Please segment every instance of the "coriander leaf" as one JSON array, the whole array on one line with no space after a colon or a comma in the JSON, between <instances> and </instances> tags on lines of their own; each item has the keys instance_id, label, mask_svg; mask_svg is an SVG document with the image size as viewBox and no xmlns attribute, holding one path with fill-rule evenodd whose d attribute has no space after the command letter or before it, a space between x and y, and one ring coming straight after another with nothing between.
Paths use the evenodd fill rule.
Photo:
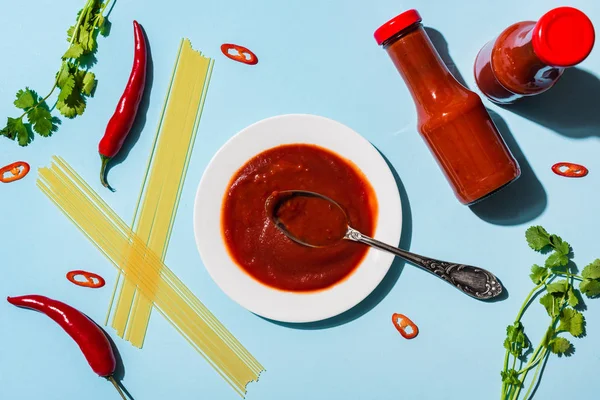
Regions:
<instances>
[{"instance_id":1,"label":"coriander leaf","mask_svg":"<svg viewBox=\"0 0 600 400\"><path fill-rule=\"evenodd\" d=\"M12 140L16 139L17 133L14 128L14 124L13 119L9 117L7 121L7 125L0 131L0 133L4 136Z\"/></svg>"},{"instance_id":2,"label":"coriander leaf","mask_svg":"<svg viewBox=\"0 0 600 400\"><path fill-rule=\"evenodd\" d=\"M90 96L92 93L96 85L95 74L91 72L87 71L84 76L82 82L82 93L88 96Z\"/></svg>"},{"instance_id":3,"label":"coriander leaf","mask_svg":"<svg viewBox=\"0 0 600 400\"><path fill-rule=\"evenodd\" d=\"M563 266L565 266L568 264L569 260L568 256L558 251L554 251L547 259L545 263L545 266L549 268L555 268Z\"/></svg>"},{"instance_id":4,"label":"coriander leaf","mask_svg":"<svg viewBox=\"0 0 600 400\"><path fill-rule=\"evenodd\" d=\"M25 110L35 105L37 97L28 87L24 90L20 90L17 92L16 99L14 102L14 104L17 108Z\"/></svg>"},{"instance_id":5,"label":"coriander leaf","mask_svg":"<svg viewBox=\"0 0 600 400\"><path fill-rule=\"evenodd\" d=\"M70 70L73 64L64 62L60 69L56 79L57 86L60 88L64 87L65 84L70 75Z\"/></svg>"},{"instance_id":6,"label":"coriander leaf","mask_svg":"<svg viewBox=\"0 0 600 400\"><path fill-rule=\"evenodd\" d=\"M71 26L67 31L67 41L70 42L73 36L75 30L75 26Z\"/></svg>"},{"instance_id":7,"label":"coriander leaf","mask_svg":"<svg viewBox=\"0 0 600 400\"><path fill-rule=\"evenodd\" d=\"M50 136L52 132L56 129L55 125L53 123L53 119L51 114L49 110L42 106L38 106L27 114L29 122L33 125L33 130L42 136L46 137Z\"/></svg>"},{"instance_id":8,"label":"coriander leaf","mask_svg":"<svg viewBox=\"0 0 600 400\"><path fill-rule=\"evenodd\" d=\"M507 326L506 333L507 331L507 336L504 342L504 346L510 353L516 357L522 357L522 350L529 347L529 341L527 337L524 332L524 328L521 322L517 321L512 325Z\"/></svg>"},{"instance_id":9,"label":"coriander leaf","mask_svg":"<svg viewBox=\"0 0 600 400\"><path fill-rule=\"evenodd\" d=\"M600 279L600 259L597 259L591 263L584 268L581 274L583 278L588 279Z\"/></svg>"},{"instance_id":10,"label":"coriander leaf","mask_svg":"<svg viewBox=\"0 0 600 400\"><path fill-rule=\"evenodd\" d=\"M556 333L556 332L553 327L554 326L550 326L547 330L543 337L541 345L545 347L549 346L550 343L553 339Z\"/></svg>"},{"instance_id":11,"label":"coriander leaf","mask_svg":"<svg viewBox=\"0 0 600 400\"><path fill-rule=\"evenodd\" d=\"M76 59L80 57L83 54L84 50L82 46L78 44L72 44L62 57L64 61L65 60L73 58L71 59Z\"/></svg>"},{"instance_id":12,"label":"coriander leaf","mask_svg":"<svg viewBox=\"0 0 600 400\"><path fill-rule=\"evenodd\" d=\"M561 311L559 319L560 323L557 331L566 331L570 332L573 336L578 337L582 336L584 333L584 318L582 314L578 311L570 308L566 308Z\"/></svg>"},{"instance_id":13,"label":"coriander leaf","mask_svg":"<svg viewBox=\"0 0 600 400\"><path fill-rule=\"evenodd\" d=\"M531 269L532 273L529 275L534 284L538 285L544 281L548 276L549 274L547 268L543 267L540 266L536 264L537 265L533 265Z\"/></svg>"},{"instance_id":14,"label":"coriander leaf","mask_svg":"<svg viewBox=\"0 0 600 400\"><path fill-rule=\"evenodd\" d=\"M509 385L513 385L521 387L522 383L519 379L519 375L517 371L513 369L509 369L506 371L502 371L501 373L502 381L507 384Z\"/></svg>"},{"instance_id":15,"label":"coriander leaf","mask_svg":"<svg viewBox=\"0 0 600 400\"><path fill-rule=\"evenodd\" d=\"M74 92L75 84L76 84L74 75L69 75L64 81L59 94L58 99L59 102L63 102Z\"/></svg>"},{"instance_id":16,"label":"coriander leaf","mask_svg":"<svg viewBox=\"0 0 600 400\"><path fill-rule=\"evenodd\" d=\"M94 45L95 43L93 39L93 35L89 31L85 29L81 29L80 32L79 38L79 42L85 53L90 52L94 50Z\"/></svg>"},{"instance_id":17,"label":"coriander leaf","mask_svg":"<svg viewBox=\"0 0 600 400\"><path fill-rule=\"evenodd\" d=\"M21 118L10 118L9 116L7 123L7 127L5 128L10 136L8 136L14 138L16 137L20 146L27 146L31 140L29 133Z\"/></svg>"},{"instance_id":18,"label":"coriander leaf","mask_svg":"<svg viewBox=\"0 0 600 400\"><path fill-rule=\"evenodd\" d=\"M537 251L539 251L550 244L549 234L543 227L539 226L533 226L526 230L525 236L528 243L531 248Z\"/></svg>"},{"instance_id":19,"label":"coriander leaf","mask_svg":"<svg viewBox=\"0 0 600 400\"><path fill-rule=\"evenodd\" d=\"M104 18L103 24L100 27L100 32L99 30L100 35L104 36L105 37L109 35L111 30L112 24L107 18Z\"/></svg>"},{"instance_id":20,"label":"coriander leaf","mask_svg":"<svg viewBox=\"0 0 600 400\"><path fill-rule=\"evenodd\" d=\"M550 350L554 353L560 355L569 355L572 351L572 344L566 339L562 337L556 337L550 341Z\"/></svg>"},{"instance_id":21,"label":"coriander leaf","mask_svg":"<svg viewBox=\"0 0 600 400\"><path fill-rule=\"evenodd\" d=\"M12 134L9 130L8 127L5 127L0 130L0 135L4 136L11 140L14 140L14 136Z\"/></svg>"},{"instance_id":22,"label":"coriander leaf","mask_svg":"<svg viewBox=\"0 0 600 400\"><path fill-rule=\"evenodd\" d=\"M562 238L556 235L552 234L549 238L550 243L553 248L558 252L566 256L570 253L570 245L566 242L562 240Z\"/></svg>"},{"instance_id":23,"label":"coriander leaf","mask_svg":"<svg viewBox=\"0 0 600 400\"><path fill-rule=\"evenodd\" d=\"M600 296L600 281L596 280L593 280L585 279L580 283L580 287L581 292L585 294L587 297L592 298Z\"/></svg>"},{"instance_id":24,"label":"coriander leaf","mask_svg":"<svg viewBox=\"0 0 600 400\"><path fill-rule=\"evenodd\" d=\"M555 317L559 315L560 309L560 298L558 298L549 293L540 298L539 302L545 307L547 312L550 317Z\"/></svg>"},{"instance_id":25,"label":"coriander leaf","mask_svg":"<svg viewBox=\"0 0 600 400\"><path fill-rule=\"evenodd\" d=\"M579 303L579 298L577 294L578 290L573 288L571 285L568 290L568 305L572 307L576 307Z\"/></svg>"},{"instance_id":26,"label":"coriander leaf","mask_svg":"<svg viewBox=\"0 0 600 400\"><path fill-rule=\"evenodd\" d=\"M73 118L78 115L82 115L85 110L86 105L85 101L79 92L75 90L64 99L57 102L56 106L60 113L64 116L68 118Z\"/></svg>"},{"instance_id":27,"label":"coriander leaf","mask_svg":"<svg viewBox=\"0 0 600 400\"><path fill-rule=\"evenodd\" d=\"M549 294L563 294L567 293L569 286L567 280L560 280L547 285L546 287Z\"/></svg>"}]
</instances>

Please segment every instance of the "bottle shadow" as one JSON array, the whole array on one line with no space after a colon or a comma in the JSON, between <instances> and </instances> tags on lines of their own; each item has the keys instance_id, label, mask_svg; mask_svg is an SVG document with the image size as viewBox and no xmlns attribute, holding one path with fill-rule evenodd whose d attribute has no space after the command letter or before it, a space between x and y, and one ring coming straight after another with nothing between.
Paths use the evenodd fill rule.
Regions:
<instances>
[{"instance_id":1,"label":"bottle shadow","mask_svg":"<svg viewBox=\"0 0 600 400\"><path fill-rule=\"evenodd\" d=\"M142 28L146 42L147 56L146 79L145 87L143 96L139 106L135 121L120 151L108 164L106 174L109 175L111 169L123 163L128 156L132 149L139 140L142 132L145 127L147 119L147 114L150 103L150 99L154 80L154 72L152 50L145 31L143 27Z\"/></svg>"},{"instance_id":2,"label":"bottle shadow","mask_svg":"<svg viewBox=\"0 0 600 400\"><path fill-rule=\"evenodd\" d=\"M398 280L406 262L397 256L391 265L389 270L383 280L371 294L358 304L349 310L337 316L325 320L308 323L289 323L271 320L263 317L262 318L277 325L289 328L303 330L317 330L330 328L342 325L350 322L362 316L371 310L381 302L388 294L392 289ZM410 249L412 234L412 215L408 196L399 176L388 159L378 150L388 165L394 177L399 191L402 207L402 226L401 237L399 247L406 250Z\"/></svg>"},{"instance_id":3,"label":"bottle shadow","mask_svg":"<svg viewBox=\"0 0 600 400\"><path fill-rule=\"evenodd\" d=\"M470 206L471 211L481 219L487 222L497 225L516 225L528 222L542 214L547 205L547 194L541 183L535 174L503 118L496 113L488 109L489 114L521 168L521 175L519 179L485 200ZM440 32L427 26L425 29L438 53L453 75L464 87L469 88L464 78L457 69L449 51L447 42Z\"/></svg>"},{"instance_id":4,"label":"bottle shadow","mask_svg":"<svg viewBox=\"0 0 600 400\"><path fill-rule=\"evenodd\" d=\"M597 98L600 91L600 79L594 74L576 67L566 69L558 82L547 92L532 97L522 99L510 105L501 106L505 109L555 131L567 137L578 139L596 136L600 136L600 114L597 104Z\"/></svg>"},{"instance_id":5,"label":"bottle shadow","mask_svg":"<svg viewBox=\"0 0 600 400\"><path fill-rule=\"evenodd\" d=\"M516 142L505 121L496 113L488 109L489 114L521 168L521 176L514 182L485 200L470 206L471 211L480 218L495 225L518 225L531 221L543 213L547 205L547 193L532 169L527 159Z\"/></svg>"}]
</instances>

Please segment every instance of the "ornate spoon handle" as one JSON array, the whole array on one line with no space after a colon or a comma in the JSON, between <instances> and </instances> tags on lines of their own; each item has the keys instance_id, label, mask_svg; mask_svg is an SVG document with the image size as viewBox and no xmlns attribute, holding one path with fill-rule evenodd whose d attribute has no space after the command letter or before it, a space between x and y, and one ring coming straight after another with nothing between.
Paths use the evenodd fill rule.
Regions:
<instances>
[{"instance_id":1,"label":"ornate spoon handle","mask_svg":"<svg viewBox=\"0 0 600 400\"><path fill-rule=\"evenodd\" d=\"M484 300L493 298L501 294L503 289L501 284L495 276L487 270L472 266L441 261L414 254L389 245L369 237L352 228L349 227L345 237L346 239L358 242L392 253L429 272L446 281L465 293L475 298Z\"/></svg>"}]
</instances>

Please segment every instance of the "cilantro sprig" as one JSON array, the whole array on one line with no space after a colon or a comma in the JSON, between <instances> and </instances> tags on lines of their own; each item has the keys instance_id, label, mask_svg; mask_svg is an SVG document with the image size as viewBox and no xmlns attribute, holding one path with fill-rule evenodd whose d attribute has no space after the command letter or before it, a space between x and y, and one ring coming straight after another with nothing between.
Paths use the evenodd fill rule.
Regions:
<instances>
[{"instance_id":1,"label":"cilantro sprig","mask_svg":"<svg viewBox=\"0 0 600 400\"><path fill-rule=\"evenodd\" d=\"M572 261L572 250L570 245L559 236L548 233L542 226L532 226L525 233L527 242L532 249L548 255L543 266L532 265L530 277L535 286L527 296L513 323L507 327L507 334L504 344L506 350L503 369L501 373L502 383L501 400L529 399L540 380L543 368L550 354L561 356L571 356L574 352L574 347L568 337L581 337L585 335L585 319L582 313L583 307L582 293L591 299L600 296L600 258L585 267L580 274L576 274L576 268ZM549 325L538 345L534 349L525 331L522 320L524 314L534 299L539 296L539 302L544 308L550 319ZM526 382L528 387L521 398ZM529 373L533 373L533 377L527 381Z\"/></svg>"},{"instance_id":2,"label":"cilantro sprig","mask_svg":"<svg viewBox=\"0 0 600 400\"><path fill-rule=\"evenodd\" d=\"M66 118L73 118L84 113L88 96L92 96L97 82L94 73L88 69L95 63L95 53L97 49L97 35L108 35L110 28L110 23L104 14L111 0L86 0L84 7L79 11L75 24L67 31L69 46L62 58L61 66L55 78L54 83L50 91L46 96L42 97L28 87L17 92L14 104L18 109L22 110L22 114L15 118L8 117L6 126L0 130L0 134L12 140L16 139L21 146L26 146L33 140L34 132L43 137L48 137L57 130L60 120L51 114L55 109ZM59 94L51 108L47 102L58 88Z\"/></svg>"}]
</instances>

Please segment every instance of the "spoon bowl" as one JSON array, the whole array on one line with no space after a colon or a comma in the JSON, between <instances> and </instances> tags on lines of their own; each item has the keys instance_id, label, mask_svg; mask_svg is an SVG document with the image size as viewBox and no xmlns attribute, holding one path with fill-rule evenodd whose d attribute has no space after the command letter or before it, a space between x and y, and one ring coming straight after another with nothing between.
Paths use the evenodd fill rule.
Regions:
<instances>
[{"instance_id":1,"label":"spoon bowl","mask_svg":"<svg viewBox=\"0 0 600 400\"><path fill-rule=\"evenodd\" d=\"M315 192L300 190L274 191L268 198L265 203L265 209L273 224L290 239L297 243L308 247L317 248L329 247L344 239L349 230L348 218L346 213L342 206L331 198ZM318 219L322 215L315 215L324 205L329 205L329 216L335 216L336 227L332 231L326 224L320 227L323 231L321 237L311 239L304 235L299 230L298 224L293 224L299 218L303 218L307 220L302 222L311 222L310 219ZM300 215L304 210L308 213L312 212L313 215ZM300 211L299 206L305 209ZM317 221L318 225L323 223Z\"/></svg>"}]
</instances>

